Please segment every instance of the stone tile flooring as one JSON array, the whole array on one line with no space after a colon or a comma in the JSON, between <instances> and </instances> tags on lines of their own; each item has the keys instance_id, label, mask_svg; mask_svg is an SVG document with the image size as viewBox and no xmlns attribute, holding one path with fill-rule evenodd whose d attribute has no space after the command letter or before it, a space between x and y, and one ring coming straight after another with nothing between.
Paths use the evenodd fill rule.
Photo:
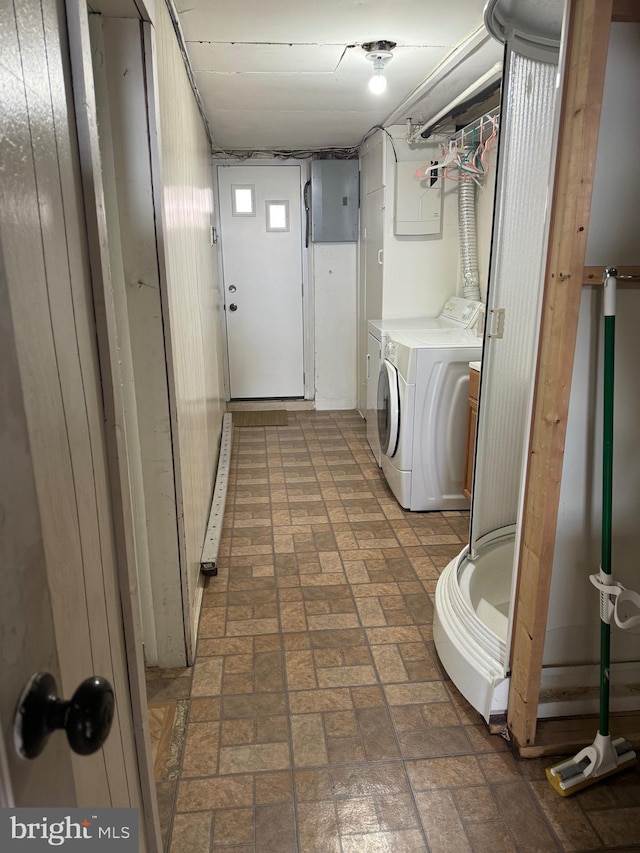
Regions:
<instances>
[{"instance_id":1,"label":"stone tile flooring","mask_svg":"<svg viewBox=\"0 0 640 853\"><path fill-rule=\"evenodd\" d=\"M236 429L219 574L206 588L194 670L150 675L150 698L158 702L190 700L181 769L160 763L159 793L165 833L170 853L401 853L427 850L433 853L640 850L640 775L635 768L565 800L554 793L543 776L546 762L517 761L502 738L489 735L482 719L463 700L440 667L432 641L432 601L439 572L466 541L468 519L465 513L406 513L399 507L376 466L366 443L364 422L356 412L289 413L289 426Z\"/></svg>"}]
</instances>

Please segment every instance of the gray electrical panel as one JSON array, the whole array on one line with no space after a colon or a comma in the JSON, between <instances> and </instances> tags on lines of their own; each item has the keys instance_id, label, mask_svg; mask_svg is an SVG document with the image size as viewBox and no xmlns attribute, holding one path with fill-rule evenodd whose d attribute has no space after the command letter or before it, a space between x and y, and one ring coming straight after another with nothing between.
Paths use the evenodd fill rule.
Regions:
<instances>
[{"instance_id":1,"label":"gray electrical panel","mask_svg":"<svg viewBox=\"0 0 640 853\"><path fill-rule=\"evenodd\" d=\"M358 238L359 178L359 163L357 159L351 160L313 160L311 164L311 191L312 241L321 243L338 242L356 242Z\"/></svg>"}]
</instances>

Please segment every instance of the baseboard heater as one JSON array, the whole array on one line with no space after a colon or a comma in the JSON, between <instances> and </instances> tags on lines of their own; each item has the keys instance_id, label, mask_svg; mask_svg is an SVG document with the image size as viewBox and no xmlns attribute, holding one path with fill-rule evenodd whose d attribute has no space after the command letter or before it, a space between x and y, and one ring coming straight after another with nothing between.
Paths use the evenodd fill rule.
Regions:
<instances>
[{"instance_id":1,"label":"baseboard heater","mask_svg":"<svg viewBox=\"0 0 640 853\"><path fill-rule=\"evenodd\" d=\"M218 554L222 531L225 506L229 477L233 435L232 413L224 413L223 420L220 450L215 484L208 523L200 561L201 571L205 576L214 576L218 574Z\"/></svg>"}]
</instances>

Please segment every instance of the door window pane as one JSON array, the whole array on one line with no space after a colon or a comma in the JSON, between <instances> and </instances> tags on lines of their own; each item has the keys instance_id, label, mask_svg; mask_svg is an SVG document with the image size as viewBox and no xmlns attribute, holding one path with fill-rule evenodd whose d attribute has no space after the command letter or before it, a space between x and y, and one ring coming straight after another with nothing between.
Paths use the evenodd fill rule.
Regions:
<instances>
[{"instance_id":1,"label":"door window pane","mask_svg":"<svg viewBox=\"0 0 640 853\"><path fill-rule=\"evenodd\" d=\"M232 200L232 212L233 216L255 216L255 187L252 185L234 185L231 186Z\"/></svg>"},{"instance_id":2,"label":"door window pane","mask_svg":"<svg viewBox=\"0 0 640 853\"><path fill-rule=\"evenodd\" d=\"M266 201L266 211L267 231L289 231L289 202L286 200L280 200L276 201Z\"/></svg>"}]
</instances>

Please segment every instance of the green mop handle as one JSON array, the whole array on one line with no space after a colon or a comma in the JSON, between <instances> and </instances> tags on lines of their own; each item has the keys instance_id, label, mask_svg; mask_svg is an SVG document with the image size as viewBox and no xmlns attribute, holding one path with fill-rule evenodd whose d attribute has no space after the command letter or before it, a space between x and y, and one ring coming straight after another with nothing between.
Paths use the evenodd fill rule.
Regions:
<instances>
[{"instance_id":1,"label":"green mop handle","mask_svg":"<svg viewBox=\"0 0 640 853\"><path fill-rule=\"evenodd\" d=\"M612 507L613 493L613 440L615 328L617 269L613 268L606 269L603 279L604 287L604 389L603 412L603 465L601 570L606 575L611 575ZM600 687L600 735L609 736L609 703L610 695L609 680L610 658L610 620L608 614L608 596L601 600Z\"/></svg>"}]
</instances>

